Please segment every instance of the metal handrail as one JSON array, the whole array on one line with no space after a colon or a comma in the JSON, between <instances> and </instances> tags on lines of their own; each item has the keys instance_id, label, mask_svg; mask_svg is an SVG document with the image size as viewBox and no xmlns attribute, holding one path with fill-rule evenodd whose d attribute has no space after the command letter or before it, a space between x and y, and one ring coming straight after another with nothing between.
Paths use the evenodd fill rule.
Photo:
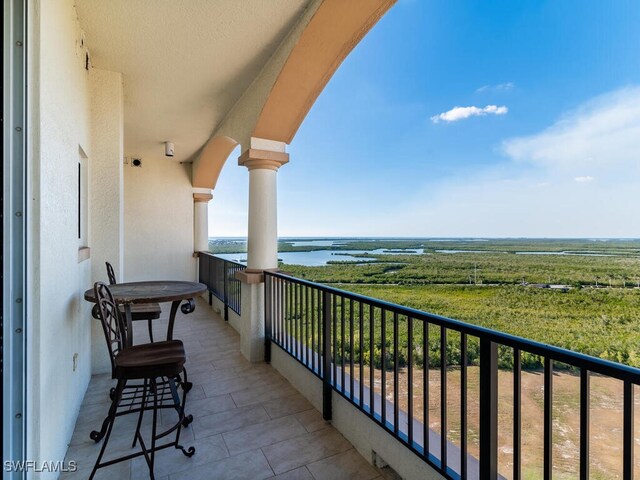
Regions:
<instances>
[{"instance_id":1,"label":"metal handrail","mask_svg":"<svg viewBox=\"0 0 640 480\"><path fill-rule=\"evenodd\" d=\"M235 272L246 269L246 266L240 263L224 259L209 252L199 252L199 281L207 286L209 293L209 304L212 305L212 296L216 296L224 304L224 318L227 322L229 318L229 309L240 315L241 311L241 282L235 278Z\"/></svg>"},{"instance_id":2,"label":"metal handrail","mask_svg":"<svg viewBox=\"0 0 640 480\"><path fill-rule=\"evenodd\" d=\"M624 381L640 384L640 369L562 348L542 343L457 320L355 293L316 283L277 272L265 272L265 274L290 281L336 295L368 304L374 304L389 312L408 316L418 320L425 320L430 323L480 338L484 337L493 342L506 346L519 349L526 352L545 357L580 368L586 368L592 372L612 377Z\"/></svg>"},{"instance_id":3,"label":"metal handrail","mask_svg":"<svg viewBox=\"0 0 640 480\"><path fill-rule=\"evenodd\" d=\"M640 384L640 369L489 329L301 279L268 270L265 274L265 360L270 361L272 343L277 345L323 381L323 417L331 419L331 392L339 394L445 477L450 479L469 478L471 469L479 478L492 480L501 478L498 474L498 347L513 348L513 479L521 479L522 455L521 425L522 405L522 352L542 356L544 381L543 446L543 479L550 479L552 474L553 392L553 362L560 362L580 371L580 478L589 478L590 374L595 373L623 381L623 478L632 479L634 464L634 385ZM414 415L414 384L408 381L407 412L398 407L400 317L407 332L408 378L413 380L415 347L422 347L423 405L428 405L430 360L429 326L439 327L440 413L441 433L435 446L430 447L429 411L425 406L421 418ZM467 455L467 392L468 336L479 340L480 410L479 459ZM461 381L460 390L460 447L454 445L447 439L447 375L448 331L459 332ZM393 386L393 401L386 399L387 378ZM382 376L378 394L374 385L374 369ZM359 337L355 339L354 324L357 320ZM364 343L363 330L368 330L368 341ZM363 375L365 365L369 370L369 378ZM460 463L452 469L451 460ZM380 361L379 370L374 362L374 358ZM413 337L416 331L422 343ZM368 360L362 359L368 353Z\"/></svg>"}]
</instances>

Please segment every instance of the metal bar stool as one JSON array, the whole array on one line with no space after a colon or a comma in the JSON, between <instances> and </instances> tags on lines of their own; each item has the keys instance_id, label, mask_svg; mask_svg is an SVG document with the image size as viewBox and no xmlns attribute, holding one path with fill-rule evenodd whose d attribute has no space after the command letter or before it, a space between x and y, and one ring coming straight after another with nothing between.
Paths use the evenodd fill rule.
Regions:
<instances>
[{"instance_id":1,"label":"metal bar stool","mask_svg":"<svg viewBox=\"0 0 640 480\"><path fill-rule=\"evenodd\" d=\"M157 303L151 303L147 304L135 304L131 306L131 317L132 321L143 320L147 320L149 337L150 340L153 344L153 329L152 322L160 317L161 313L161 306ZM113 267L109 262L105 262L108 277L109 281L109 285L113 285L117 284L117 281ZM124 316L124 306L119 306L120 314Z\"/></svg>"},{"instance_id":2,"label":"metal bar stool","mask_svg":"<svg viewBox=\"0 0 640 480\"><path fill-rule=\"evenodd\" d=\"M196 452L193 446L186 449L179 443L181 429L186 419L184 412L187 393L192 386L187 380L187 375L184 366L186 359L183 343L179 340L165 341L126 347L126 330L117 306L107 285L100 281L93 286L112 366L112 377L117 380L117 384L107 418L104 441L89 479L92 480L98 469L139 456L144 456L150 470L150 478L154 479L155 452L164 448L173 447L182 451L188 458ZM138 418L132 448L139 442L141 451L104 462L102 461L116 418L123 415L138 413ZM178 422L165 431L158 433L158 411L163 408L174 409L178 412ZM151 411L153 419L150 446L146 444L141 433L144 411ZM175 431L175 440L158 446L157 441L169 435ZM127 384L129 380L143 381L142 384L127 388ZM181 400L177 388L183 389Z\"/></svg>"}]
</instances>

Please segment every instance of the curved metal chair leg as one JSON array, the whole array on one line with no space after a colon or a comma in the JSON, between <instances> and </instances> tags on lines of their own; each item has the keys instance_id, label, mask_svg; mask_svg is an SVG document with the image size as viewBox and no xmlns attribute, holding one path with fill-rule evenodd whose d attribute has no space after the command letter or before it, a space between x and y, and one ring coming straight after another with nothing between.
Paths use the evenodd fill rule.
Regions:
<instances>
[{"instance_id":1,"label":"curved metal chair leg","mask_svg":"<svg viewBox=\"0 0 640 480\"><path fill-rule=\"evenodd\" d=\"M137 423L136 429L133 440L132 445L132 449L136 446L143 418L144 411L146 402L148 381L145 378L144 382L140 410Z\"/></svg>"},{"instance_id":2,"label":"curved metal chair leg","mask_svg":"<svg viewBox=\"0 0 640 480\"><path fill-rule=\"evenodd\" d=\"M109 425L110 419L109 415L107 415L102 424L100 431L96 431L96 430L91 431L89 435L90 439L97 443L104 437L106 432Z\"/></svg>"},{"instance_id":3,"label":"curved metal chair leg","mask_svg":"<svg viewBox=\"0 0 640 480\"><path fill-rule=\"evenodd\" d=\"M153 343L154 341L153 337L153 333L152 320L150 319L148 319L148 330L150 342Z\"/></svg>"},{"instance_id":4,"label":"curved metal chair leg","mask_svg":"<svg viewBox=\"0 0 640 480\"><path fill-rule=\"evenodd\" d=\"M158 410L158 391L157 386L156 379L151 379L150 382L151 387L153 390L153 413L151 441L150 458L150 462L149 466L150 472L150 479L153 480L155 479L154 472L155 454L156 450L157 430Z\"/></svg>"},{"instance_id":5,"label":"curved metal chair leg","mask_svg":"<svg viewBox=\"0 0 640 480\"><path fill-rule=\"evenodd\" d=\"M92 480L98 468L102 467L101 462L103 456L111 434L117 411L117 408L126 382L120 380L116 388L115 397L110 408L108 417L104 420L108 422L104 441L99 454L94 465L94 467L88 479Z\"/></svg>"},{"instance_id":6,"label":"curved metal chair leg","mask_svg":"<svg viewBox=\"0 0 640 480\"><path fill-rule=\"evenodd\" d=\"M117 387L112 387L110 390L109 396L112 402L112 404L108 414L103 421L103 422L99 431L95 430L91 431L89 435L90 439L97 443L104 437L107 431L109 425L111 412L112 407L115 402L117 391L119 383ZM123 394L121 390L120 395Z\"/></svg>"}]
</instances>

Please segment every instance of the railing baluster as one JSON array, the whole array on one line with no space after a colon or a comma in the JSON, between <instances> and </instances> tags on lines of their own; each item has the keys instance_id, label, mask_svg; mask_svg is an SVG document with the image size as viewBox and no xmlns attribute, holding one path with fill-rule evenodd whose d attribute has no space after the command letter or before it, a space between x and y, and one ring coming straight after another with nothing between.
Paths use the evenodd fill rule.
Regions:
<instances>
[{"instance_id":1,"label":"railing baluster","mask_svg":"<svg viewBox=\"0 0 640 480\"><path fill-rule=\"evenodd\" d=\"M353 403L354 396L354 334L354 303L352 298L350 301L349 317L350 331L349 343L350 349L349 357L350 363L350 398Z\"/></svg>"},{"instance_id":2,"label":"railing baluster","mask_svg":"<svg viewBox=\"0 0 640 480\"><path fill-rule=\"evenodd\" d=\"M228 275L229 275L227 262L223 260L222 264L223 278L223 292L224 302L223 300L224 306L224 320L228 322L229 316L228 312L229 308L229 304L228 281Z\"/></svg>"},{"instance_id":3,"label":"railing baluster","mask_svg":"<svg viewBox=\"0 0 640 480\"><path fill-rule=\"evenodd\" d=\"M398 351L399 321L397 312L394 312L393 321L393 338L394 372L394 388L393 395L394 399L393 420L394 432L397 436L399 432L399 398L398 394L399 386L399 375L398 360L399 358Z\"/></svg>"},{"instance_id":4,"label":"railing baluster","mask_svg":"<svg viewBox=\"0 0 640 480\"><path fill-rule=\"evenodd\" d=\"M628 381L624 381L623 408L623 480L633 480L634 474L634 446L635 442L634 435L634 385Z\"/></svg>"},{"instance_id":5,"label":"railing baluster","mask_svg":"<svg viewBox=\"0 0 640 480\"><path fill-rule=\"evenodd\" d=\"M324 329L324 314L325 310L324 299L324 292L318 290L318 317L317 321L318 327L318 367L322 379L326 377L331 374L325 370L323 358L325 353L324 348L325 347L324 342L325 338Z\"/></svg>"},{"instance_id":6,"label":"railing baluster","mask_svg":"<svg viewBox=\"0 0 640 480\"><path fill-rule=\"evenodd\" d=\"M364 315L363 317L364 309L364 305L362 301L359 304L359 346L359 393L360 407L364 409L364 380L363 376L364 370L363 356L364 328Z\"/></svg>"},{"instance_id":7,"label":"railing baluster","mask_svg":"<svg viewBox=\"0 0 640 480\"><path fill-rule=\"evenodd\" d=\"M497 344L486 338L480 337L480 344L480 469L480 480L496 480L498 475L498 458L497 454L498 448L498 361Z\"/></svg>"},{"instance_id":8,"label":"railing baluster","mask_svg":"<svg viewBox=\"0 0 640 480\"><path fill-rule=\"evenodd\" d=\"M298 335L299 339L298 343L299 353L299 358L300 362L304 364L305 359L304 353L305 349L304 336L304 316L303 312L304 302L304 291L305 287L303 285L299 285L298 308Z\"/></svg>"},{"instance_id":9,"label":"railing baluster","mask_svg":"<svg viewBox=\"0 0 640 480\"><path fill-rule=\"evenodd\" d=\"M374 371L375 367L374 356L375 327L374 316L375 311L373 304L369 304L369 349L370 357L369 362L370 368L369 377L370 387L369 391L370 397L369 401L370 403L370 413L373 419L375 416L375 384Z\"/></svg>"},{"instance_id":10,"label":"railing baluster","mask_svg":"<svg viewBox=\"0 0 640 480\"><path fill-rule=\"evenodd\" d=\"M413 448L413 420L414 416L413 393L413 363L414 359L413 354L413 318L409 315L407 319L408 341L408 374L407 384L408 390L408 396L407 411L408 421L407 428L408 442L411 448Z\"/></svg>"},{"instance_id":11,"label":"railing baluster","mask_svg":"<svg viewBox=\"0 0 640 480\"><path fill-rule=\"evenodd\" d=\"M341 334L341 342L340 346L341 358L341 390L344 395L345 389L345 298L343 295L341 298L341 328L340 326Z\"/></svg>"},{"instance_id":12,"label":"railing baluster","mask_svg":"<svg viewBox=\"0 0 640 480\"><path fill-rule=\"evenodd\" d=\"M323 420L331 420L332 416L332 402L331 395L332 387L330 377L332 359L331 350L331 294L325 290L323 293L323 310L322 327L323 343Z\"/></svg>"},{"instance_id":13,"label":"railing baluster","mask_svg":"<svg viewBox=\"0 0 640 480\"><path fill-rule=\"evenodd\" d=\"M308 366L312 363L311 362L309 357L313 355L313 351L312 347L309 342L310 337L309 333L310 327L310 314L311 312L309 308L310 302L309 296L314 292L309 288L305 286L305 316L304 314L305 322L304 324L305 328L305 365Z\"/></svg>"},{"instance_id":14,"label":"railing baluster","mask_svg":"<svg viewBox=\"0 0 640 480\"><path fill-rule=\"evenodd\" d=\"M385 309L381 309L381 410L382 424L386 429L386 313Z\"/></svg>"},{"instance_id":15,"label":"railing baluster","mask_svg":"<svg viewBox=\"0 0 640 480\"><path fill-rule=\"evenodd\" d=\"M441 328L440 343L440 364L441 408L441 468L446 472L447 464L447 355L446 346L447 330L443 325Z\"/></svg>"},{"instance_id":16,"label":"railing baluster","mask_svg":"<svg viewBox=\"0 0 640 480\"><path fill-rule=\"evenodd\" d=\"M281 285L282 307L282 345L284 350L288 352L288 338L287 325L288 303L288 292L287 281L283 280Z\"/></svg>"},{"instance_id":17,"label":"railing baluster","mask_svg":"<svg viewBox=\"0 0 640 480\"><path fill-rule=\"evenodd\" d=\"M290 310L290 290L288 281L284 281L283 284L285 301L284 310L284 332L285 336L284 340L285 346L285 350L290 353L290 326L289 322Z\"/></svg>"},{"instance_id":18,"label":"railing baluster","mask_svg":"<svg viewBox=\"0 0 640 480\"><path fill-rule=\"evenodd\" d=\"M333 328L333 362L331 362L333 365L333 376L331 377L332 383L338 389L338 362L336 362L336 355L338 352L338 302L334 295L333 308L333 322L332 320Z\"/></svg>"},{"instance_id":19,"label":"railing baluster","mask_svg":"<svg viewBox=\"0 0 640 480\"><path fill-rule=\"evenodd\" d=\"M513 480L521 480L521 391L521 354L520 349L514 348L514 354L513 377Z\"/></svg>"},{"instance_id":20,"label":"railing baluster","mask_svg":"<svg viewBox=\"0 0 640 480\"><path fill-rule=\"evenodd\" d=\"M590 372L586 369L582 368L580 371L580 480L589 480L589 454L590 432Z\"/></svg>"},{"instance_id":21,"label":"railing baluster","mask_svg":"<svg viewBox=\"0 0 640 480\"><path fill-rule=\"evenodd\" d=\"M295 301L294 303L295 295L295 284L291 282L287 282L287 286L289 297L288 320L288 330L289 351L293 356L295 353Z\"/></svg>"},{"instance_id":22,"label":"railing baluster","mask_svg":"<svg viewBox=\"0 0 640 480\"><path fill-rule=\"evenodd\" d=\"M296 321L297 325L297 338L298 358L300 362L303 362L303 324L302 320L303 318L302 313L303 291L303 285L297 285L297 299L296 303L297 309Z\"/></svg>"},{"instance_id":23,"label":"railing baluster","mask_svg":"<svg viewBox=\"0 0 640 480\"><path fill-rule=\"evenodd\" d=\"M460 449L461 457L460 461L461 467L461 478L465 479L467 475L467 393L467 337L465 333L461 333L460 343L461 355L460 361L461 367L460 393L461 437L461 445Z\"/></svg>"},{"instance_id":24,"label":"railing baluster","mask_svg":"<svg viewBox=\"0 0 640 480\"><path fill-rule=\"evenodd\" d=\"M552 422L553 402L553 362L550 357L545 357L544 362L544 427L543 438L544 446L543 469L543 474L544 480L551 480L552 476L552 451L553 447L552 438L553 426Z\"/></svg>"},{"instance_id":25,"label":"railing baluster","mask_svg":"<svg viewBox=\"0 0 640 480\"><path fill-rule=\"evenodd\" d=\"M423 319L422 323L423 345L423 449L425 458L429 458L429 387L429 358L430 354L429 345L429 327L427 321Z\"/></svg>"},{"instance_id":26,"label":"railing baluster","mask_svg":"<svg viewBox=\"0 0 640 480\"><path fill-rule=\"evenodd\" d=\"M282 286L283 282L280 278L277 284L278 304L278 319L279 317L278 326L279 344L283 347L284 339L284 305L283 290Z\"/></svg>"},{"instance_id":27,"label":"railing baluster","mask_svg":"<svg viewBox=\"0 0 640 480\"><path fill-rule=\"evenodd\" d=\"M272 312L273 304L273 300L271 296L271 276L265 275L264 297L265 309L265 328L264 351L264 361L269 364L271 360L271 343L272 331L273 317Z\"/></svg>"},{"instance_id":28,"label":"railing baluster","mask_svg":"<svg viewBox=\"0 0 640 480\"><path fill-rule=\"evenodd\" d=\"M315 314L316 316L315 307L315 299L317 291L316 289L310 289L311 299L311 307L310 311L311 319L310 317L311 327L311 332L310 336L311 340L310 342L311 350L311 361L312 371L316 372L316 353L320 350L316 348L314 338L315 340Z\"/></svg>"},{"instance_id":29,"label":"railing baluster","mask_svg":"<svg viewBox=\"0 0 640 480\"><path fill-rule=\"evenodd\" d=\"M208 282L209 288L212 293L214 293L214 290L218 290L215 284L216 278L215 273L215 267L216 257L211 257L209 261L208 273L209 279L208 277Z\"/></svg>"},{"instance_id":30,"label":"railing baluster","mask_svg":"<svg viewBox=\"0 0 640 480\"><path fill-rule=\"evenodd\" d=\"M293 297L294 305L293 311L294 345L294 351L295 356L299 361L300 357L300 331L299 319L300 321L299 312L299 295L300 285L294 282L294 299Z\"/></svg>"}]
</instances>

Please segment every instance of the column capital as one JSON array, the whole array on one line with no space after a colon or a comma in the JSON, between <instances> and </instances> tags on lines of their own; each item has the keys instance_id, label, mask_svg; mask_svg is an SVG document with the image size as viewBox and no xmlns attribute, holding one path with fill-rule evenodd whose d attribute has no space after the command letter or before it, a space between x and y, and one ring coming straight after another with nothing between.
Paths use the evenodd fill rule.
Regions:
<instances>
[{"instance_id":1,"label":"column capital","mask_svg":"<svg viewBox=\"0 0 640 480\"><path fill-rule=\"evenodd\" d=\"M202 202L203 203L207 203L213 198L212 194L208 193L193 193L193 195L194 203L198 203Z\"/></svg>"},{"instance_id":2,"label":"column capital","mask_svg":"<svg viewBox=\"0 0 640 480\"><path fill-rule=\"evenodd\" d=\"M276 171L283 165L289 162L289 154L285 152L260 149L249 148L238 158L238 165L247 167L248 170L257 169L267 169Z\"/></svg>"},{"instance_id":3,"label":"column capital","mask_svg":"<svg viewBox=\"0 0 640 480\"><path fill-rule=\"evenodd\" d=\"M192 188L193 194L194 203L204 202L203 203L209 202L212 198L212 190L207 188Z\"/></svg>"}]
</instances>

